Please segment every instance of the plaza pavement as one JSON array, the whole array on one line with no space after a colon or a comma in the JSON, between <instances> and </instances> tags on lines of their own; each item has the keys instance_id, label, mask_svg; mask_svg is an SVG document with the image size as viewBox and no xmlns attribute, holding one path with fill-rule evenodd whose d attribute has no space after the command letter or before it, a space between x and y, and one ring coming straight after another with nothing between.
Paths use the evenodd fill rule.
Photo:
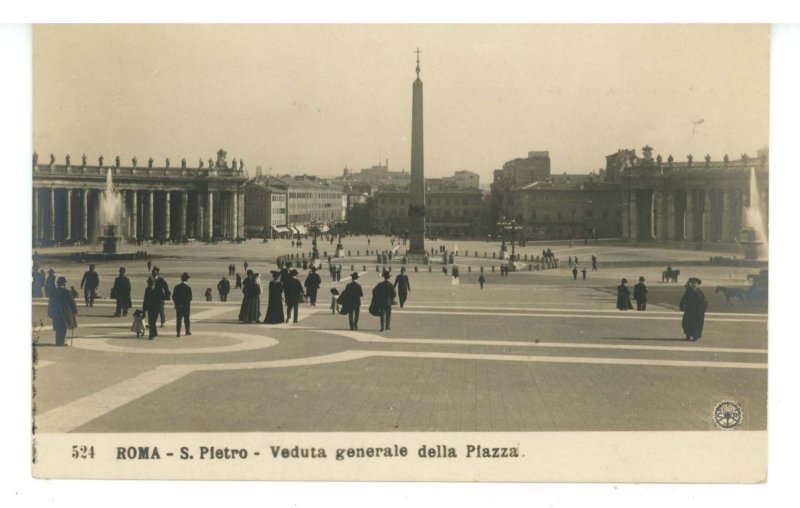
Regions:
<instances>
[{"instance_id":1,"label":"plaza pavement","mask_svg":"<svg viewBox=\"0 0 800 508\"><path fill-rule=\"evenodd\" d=\"M168 323L155 341L136 339L130 330L130 318L113 318L113 302L104 298L88 309L79 297L79 325L71 347L55 348L44 299L33 301L37 432L396 431L524 431L711 430L714 405L727 398L737 401L744 410L744 429L766 429L767 371L767 309L750 305L726 307L722 297L713 293L714 284L746 285L746 275L758 270L697 266L710 252L614 245L552 247L556 255L599 256L600 270L574 282L568 268L516 272L505 278L490 269L499 260L458 256L462 283L454 286L438 265L409 270L412 290L405 308L394 307L391 331L379 332L378 320L367 313L369 295L365 297L358 331L349 330L346 316L331 315L329 287L344 287L351 263L360 273L365 295L380 279L364 238L347 238L344 248L363 252L359 258L343 259L342 282L333 284L324 267L318 307L302 304L300 323L284 325L243 324L236 321L241 295L233 289L228 303L217 302L216 283L232 261L240 272L245 258L266 283L276 255L295 252L288 242L148 247L172 287L181 271L189 271L194 292L192 337L175 338L174 310L167 306ZM701 276L710 306L702 341L684 342L676 307L683 286L658 282L662 268L648 265L651 259L663 259L687 275ZM614 289L623 275L633 284L640 274L648 279L651 301L646 313L616 311ZM43 268L52 267L77 288L86 265L47 258L49 251L41 250ZM132 282L134 306L140 305L147 270L144 259L124 263ZM98 263L101 295L106 296L120 263ZM428 244L483 251L498 244L448 241ZM372 237L369 249L391 249L386 237ZM632 266L604 268L602 262L622 259ZM488 280L482 291L476 281L481 264ZM214 302L203 302L204 288L214 287ZM528 245L529 254L541 253L542 244ZM320 240L321 251L330 245Z\"/></svg>"}]
</instances>

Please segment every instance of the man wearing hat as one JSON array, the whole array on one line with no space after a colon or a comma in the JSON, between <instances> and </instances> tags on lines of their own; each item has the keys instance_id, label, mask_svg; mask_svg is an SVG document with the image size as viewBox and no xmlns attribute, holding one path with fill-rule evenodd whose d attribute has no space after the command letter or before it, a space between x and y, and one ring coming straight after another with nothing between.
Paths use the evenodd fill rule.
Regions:
<instances>
[{"instance_id":1,"label":"man wearing hat","mask_svg":"<svg viewBox=\"0 0 800 508\"><path fill-rule=\"evenodd\" d=\"M218 282L217 287L219 294L221 302L227 302L227 297L230 292L230 283L224 275L221 280Z\"/></svg>"},{"instance_id":2,"label":"man wearing hat","mask_svg":"<svg viewBox=\"0 0 800 508\"><path fill-rule=\"evenodd\" d=\"M648 291L645 284L645 279L642 275L639 278L639 283L634 286L633 295L634 299L637 303L637 311L645 311L647 302L647 295Z\"/></svg>"},{"instance_id":3,"label":"man wearing hat","mask_svg":"<svg viewBox=\"0 0 800 508\"><path fill-rule=\"evenodd\" d=\"M96 291L99 286L99 276L95 270L95 265L90 263L88 271L83 274L80 286L84 289L85 305L87 307L93 307L94 300L96 296Z\"/></svg>"},{"instance_id":4,"label":"man wearing hat","mask_svg":"<svg viewBox=\"0 0 800 508\"><path fill-rule=\"evenodd\" d=\"M320 276L316 272L316 267L312 265L310 268L310 272L307 276L304 283L309 300L311 305L315 306L317 298L318 290L321 284L321 280Z\"/></svg>"},{"instance_id":5,"label":"man wearing hat","mask_svg":"<svg viewBox=\"0 0 800 508\"><path fill-rule=\"evenodd\" d=\"M294 323L298 322L298 309L301 297L304 294L302 285L296 277L298 274L298 270L292 269L289 273L285 288L284 287L287 309L286 322L289 322L292 318Z\"/></svg>"},{"instance_id":6,"label":"man wearing hat","mask_svg":"<svg viewBox=\"0 0 800 508\"><path fill-rule=\"evenodd\" d=\"M390 330L391 314L391 307L396 297L396 293L393 284L389 282L390 272L385 269L382 274L383 281L379 282L373 289L373 304L380 317L380 331Z\"/></svg>"},{"instance_id":7,"label":"man wearing hat","mask_svg":"<svg viewBox=\"0 0 800 508\"><path fill-rule=\"evenodd\" d=\"M684 312L682 323L683 331L687 340L697 341L701 338L704 325L704 316L707 309L707 301L702 291L699 287L702 283L701 279L694 277L688 279L685 289L685 292L679 304L680 310Z\"/></svg>"},{"instance_id":8,"label":"man wearing hat","mask_svg":"<svg viewBox=\"0 0 800 508\"><path fill-rule=\"evenodd\" d=\"M163 302L169 300L171 295L168 284L164 278L160 276L160 269L157 267L153 267L151 274L154 281L154 286L155 290L160 291L162 295L162 302L159 314L160 320L160 326L164 327L166 319Z\"/></svg>"},{"instance_id":9,"label":"man wearing hat","mask_svg":"<svg viewBox=\"0 0 800 508\"><path fill-rule=\"evenodd\" d=\"M633 308L630 299L630 290L627 286L627 278L621 279L621 284L617 286L618 293L617 302L617 308L622 311L626 311Z\"/></svg>"},{"instance_id":10,"label":"man wearing hat","mask_svg":"<svg viewBox=\"0 0 800 508\"><path fill-rule=\"evenodd\" d=\"M147 286L144 293L142 307L146 314L148 322L149 338L151 341L158 334L156 325L159 313L163 310L163 292L156 289L154 277L150 276L147 280Z\"/></svg>"},{"instance_id":11,"label":"man wearing hat","mask_svg":"<svg viewBox=\"0 0 800 508\"><path fill-rule=\"evenodd\" d=\"M66 288L66 278L62 276L58 278L56 283L57 287L52 290L49 294L48 316L52 319L53 327L55 334L55 346L64 346L66 333L67 328L71 330L77 327L77 323L75 316L78 312L74 299L70 293Z\"/></svg>"},{"instance_id":12,"label":"man wearing hat","mask_svg":"<svg viewBox=\"0 0 800 508\"><path fill-rule=\"evenodd\" d=\"M340 313L344 314L348 314L349 325L351 330L357 330L361 303L361 297L363 297L363 291L361 286L356 280L360 277L356 271L351 274L352 281L346 285L338 299L338 301L341 306Z\"/></svg>"},{"instance_id":13,"label":"man wearing hat","mask_svg":"<svg viewBox=\"0 0 800 508\"><path fill-rule=\"evenodd\" d=\"M127 270L123 267L119 267L119 275L115 280L111 292L111 297L116 300L116 308L114 317L126 316L128 309L132 307L131 296L131 283L125 274Z\"/></svg>"},{"instance_id":14,"label":"man wearing hat","mask_svg":"<svg viewBox=\"0 0 800 508\"><path fill-rule=\"evenodd\" d=\"M191 336L190 325L190 305L192 298L192 291L190 286L186 283L191 276L185 272L180 275L181 282L174 287L172 297L175 306L176 314L177 337L180 337L182 321L185 326L186 335Z\"/></svg>"},{"instance_id":15,"label":"man wearing hat","mask_svg":"<svg viewBox=\"0 0 800 508\"><path fill-rule=\"evenodd\" d=\"M408 294L411 291L410 286L410 282L407 274L406 273L406 267L401 267L401 273L395 278L394 287L397 291L399 298L399 304L402 309L407 298Z\"/></svg>"}]
</instances>

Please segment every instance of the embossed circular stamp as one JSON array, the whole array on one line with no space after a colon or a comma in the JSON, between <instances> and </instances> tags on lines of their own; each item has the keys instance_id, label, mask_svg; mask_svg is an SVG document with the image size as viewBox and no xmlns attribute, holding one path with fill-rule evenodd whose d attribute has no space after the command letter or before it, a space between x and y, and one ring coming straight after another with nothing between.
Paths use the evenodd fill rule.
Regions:
<instances>
[{"instance_id":1,"label":"embossed circular stamp","mask_svg":"<svg viewBox=\"0 0 800 508\"><path fill-rule=\"evenodd\" d=\"M736 402L729 400L724 400L717 405L714 411L713 418L715 425L719 428L725 430L734 430L741 424L743 415L743 410Z\"/></svg>"}]
</instances>

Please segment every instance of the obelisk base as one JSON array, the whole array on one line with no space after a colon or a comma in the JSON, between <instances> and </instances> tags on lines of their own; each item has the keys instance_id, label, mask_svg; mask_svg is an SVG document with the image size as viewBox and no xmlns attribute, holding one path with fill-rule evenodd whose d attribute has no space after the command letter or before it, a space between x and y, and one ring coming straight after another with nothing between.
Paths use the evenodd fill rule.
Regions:
<instances>
[{"instance_id":1,"label":"obelisk base","mask_svg":"<svg viewBox=\"0 0 800 508\"><path fill-rule=\"evenodd\" d=\"M407 264L429 264L430 262L429 254L425 252L415 252L407 251L406 254Z\"/></svg>"}]
</instances>

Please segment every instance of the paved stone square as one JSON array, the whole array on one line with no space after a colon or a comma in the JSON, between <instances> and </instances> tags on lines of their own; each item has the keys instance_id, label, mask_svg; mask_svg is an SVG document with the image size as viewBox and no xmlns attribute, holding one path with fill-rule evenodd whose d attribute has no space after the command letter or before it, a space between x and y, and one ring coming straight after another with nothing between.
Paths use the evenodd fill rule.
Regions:
<instances>
[{"instance_id":1,"label":"paved stone square","mask_svg":"<svg viewBox=\"0 0 800 508\"><path fill-rule=\"evenodd\" d=\"M404 308L394 307L391 330L380 333L378 319L367 314L368 295L363 303L359 331L349 331L346 316L331 315L329 289L349 283L350 266L359 271L366 296L379 280L374 257L364 251L393 249L387 237L344 239L351 256L333 262L342 264L342 282L333 283L324 267L318 306L302 305L300 323L283 325L244 324L237 321L241 293L233 289L228 302L219 302L215 284L233 262L241 273L244 260L266 280L277 255L302 252L283 240L260 243L146 247L172 287L183 270L193 274L192 337L175 337L174 310L167 307L168 322L155 341L134 338L130 318L113 318L113 301L103 298L88 309L79 296L79 326L70 347L55 348L44 299L33 300L35 352L36 423L38 432L390 431L534 431L713 430L713 407L723 399L735 400L744 409L743 429L766 430L767 372L767 309L753 305L726 306L723 296L714 293L715 285L747 285L746 275L756 269L712 267L701 263L715 253L608 243L551 246L563 266L549 270L523 270L502 278L490 253L499 247L496 243L446 240L427 244L459 248L460 285L441 272L441 265L409 267L412 290ZM700 276L710 305L702 341L684 341L677 306L686 276ZM98 263L101 296L107 297L118 267L124 264L133 285L134 306L140 306L147 269L145 259L127 262ZM651 298L646 312L615 310L615 288L622 276L634 283L640 275L647 278ZM52 267L77 288L86 265L47 257L50 252L41 251L43 268ZM591 254L598 255L599 270L575 281L566 264L567 256L577 256L589 271ZM660 272L669 263L682 270L681 284L660 283ZM534 256L546 245L530 244L518 252ZM483 265L487 285L481 290L476 280ZM214 300L207 303L202 296L206 288L213 288ZM311 240L306 240L302 251L310 251ZM393 274L402 266L394 261Z\"/></svg>"}]
</instances>

